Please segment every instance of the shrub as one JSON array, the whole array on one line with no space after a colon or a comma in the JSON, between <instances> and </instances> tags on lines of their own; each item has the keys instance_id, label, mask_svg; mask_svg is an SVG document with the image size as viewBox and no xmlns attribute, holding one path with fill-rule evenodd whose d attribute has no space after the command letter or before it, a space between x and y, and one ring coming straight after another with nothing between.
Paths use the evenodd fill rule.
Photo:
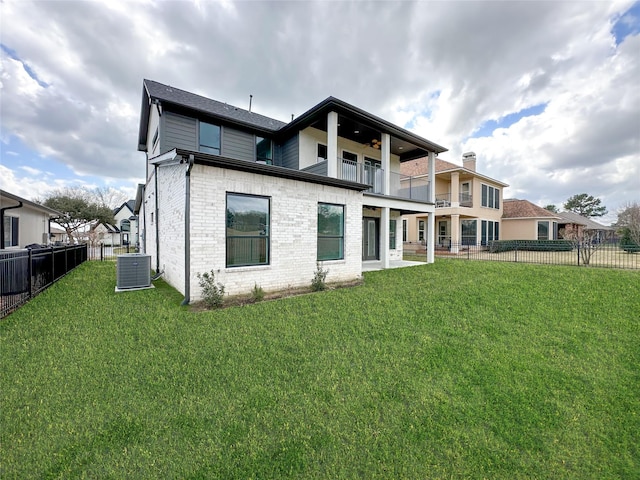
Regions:
<instances>
[{"instance_id":1,"label":"shrub","mask_svg":"<svg viewBox=\"0 0 640 480\"><path fill-rule=\"evenodd\" d=\"M553 252L564 251L573 251L573 246L571 242L567 240L498 240L490 243L489 250L492 253L498 253L516 250L525 251L549 251Z\"/></svg>"},{"instance_id":2,"label":"shrub","mask_svg":"<svg viewBox=\"0 0 640 480\"><path fill-rule=\"evenodd\" d=\"M199 284L202 289L202 295L204 304L210 308L218 308L222 306L224 298L224 294L225 288L223 284L215 282L215 274L212 269L209 273L205 272L204 274L197 273L197 277L199 281Z\"/></svg>"},{"instance_id":3,"label":"shrub","mask_svg":"<svg viewBox=\"0 0 640 480\"><path fill-rule=\"evenodd\" d=\"M318 261L317 267L311 282L312 290L315 291L321 291L326 289L326 285L325 280L329 270L324 270Z\"/></svg>"},{"instance_id":4,"label":"shrub","mask_svg":"<svg viewBox=\"0 0 640 480\"><path fill-rule=\"evenodd\" d=\"M252 300L255 302L259 302L263 300L265 295L265 291L261 287L254 283L254 286L251 295Z\"/></svg>"}]
</instances>

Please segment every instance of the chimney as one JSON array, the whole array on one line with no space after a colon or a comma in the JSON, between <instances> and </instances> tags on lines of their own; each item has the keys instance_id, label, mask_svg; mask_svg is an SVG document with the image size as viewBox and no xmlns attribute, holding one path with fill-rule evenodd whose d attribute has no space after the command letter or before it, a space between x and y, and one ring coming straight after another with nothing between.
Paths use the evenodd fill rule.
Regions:
<instances>
[{"instance_id":1,"label":"chimney","mask_svg":"<svg viewBox=\"0 0 640 480\"><path fill-rule=\"evenodd\" d=\"M476 171L476 154L473 152L467 152L462 155L463 159L463 168L464 168L471 171Z\"/></svg>"}]
</instances>

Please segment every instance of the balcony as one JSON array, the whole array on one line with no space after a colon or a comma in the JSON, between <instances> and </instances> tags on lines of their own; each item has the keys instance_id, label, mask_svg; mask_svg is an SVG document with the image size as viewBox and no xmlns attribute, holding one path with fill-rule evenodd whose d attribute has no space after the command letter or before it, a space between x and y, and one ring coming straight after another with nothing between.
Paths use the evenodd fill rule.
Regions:
<instances>
[{"instance_id":1,"label":"balcony","mask_svg":"<svg viewBox=\"0 0 640 480\"><path fill-rule=\"evenodd\" d=\"M338 178L370 185L370 187L367 191L371 193L383 194L384 177L385 171L376 164L364 164L349 160L339 158ZM428 196L429 182L422 177L413 177L394 172L390 172L390 189L389 196L421 201L428 202ZM302 170L311 173L327 176L327 161L324 160Z\"/></svg>"},{"instance_id":2,"label":"balcony","mask_svg":"<svg viewBox=\"0 0 640 480\"><path fill-rule=\"evenodd\" d=\"M450 192L445 194L436 194L435 199L435 204L436 208L445 208L453 206L452 205ZM460 193L458 197L458 205L462 207L467 207L469 208L473 206L472 195L468 193Z\"/></svg>"}]
</instances>

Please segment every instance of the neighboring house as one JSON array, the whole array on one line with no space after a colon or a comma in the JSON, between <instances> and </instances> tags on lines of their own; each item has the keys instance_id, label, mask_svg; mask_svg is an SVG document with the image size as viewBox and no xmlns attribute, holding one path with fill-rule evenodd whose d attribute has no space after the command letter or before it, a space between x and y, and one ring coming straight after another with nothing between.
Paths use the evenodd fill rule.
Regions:
<instances>
[{"instance_id":1,"label":"neighboring house","mask_svg":"<svg viewBox=\"0 0 640 480\"><path fill-rule=\"evenodd\" d=\"M69 238L67 233L64 229L51 226L50 229L50 235L51 243L58 245L63 245L69 243Z\"/></svg>"},{"instance_id":2,"label":"neighboring house","mask_svg":"<svg viewBox=\"0 0 640 480\"><path fill-rule=\"evenodd\" d=\"M139 240L138 220L136 215L134 215L134 208L135 200L129 200L114 210L115 227L119 230L120 236L118 245L137 245Z\"/></svg>"},{"instance_id":3,"label":"neighboring house","mask_svg":"<svg viewBox=\"0 0 640 480\"><path fill-rule=\"evenodd\" d=\"M554 240L558 239L558 232L559 222L562 220L559 214L553 213L526 200L512 199L506 199L503 203L502 232L502 239L507 240Z\"/></svg>"},{"instance_id":4,"label":"neighboring house","mask_svg":"<svg viewBox=\"0 0 640 480\"><path fill-rule=\"evenodd\" d=\"M0 212L1 220L0 225L2 242L0 248L4 249L13 248L21 248L33 244L49 244L51 231L50 221L51 217L60 216L60 212L17 196L0 189Z\"/></svg>"},{"instance_id":5,"label":"neighboring house","mask_svg":"<svg viewBox=\"0 0 640 480\"><path fill-rule=\"evenodd\" d=\"M92 245L96 245L117 246L121 245L121 233L119 229L113 225L108 223L99 222L92 225L90 229L90 233L89 237L91 240Z\"/></svg>"},{"instance_id":6,"label":"neighboring house","mask_svg":"<svg viewBox=\"0 0 640 480\"><path fill-rule=\"evenodd\" d=\"M431 244L427 239L432 238L437 248L450 250L455 253L461 245L487 245L490 241L500 239L500 227L503 210L501 201L503 189L509 185L476 172L476 155L472 151L463 155L462 167L435 157L435 230L430 238L427 231L427 216L419 214L403 215L403 240L406 249L425 250L419 246ZM429 180L427 159L418 159L401 164L401 172L413 181L417 179Z\"/></svg>"},{"instance_id":7,"label":"neighboring house","mask_svg":"<svg viewBox=\"0 0 640 480\"><path fill-rule=\"evenodd\" d=\"M588 218L573 212L568 211L566 212L559 212L557 215L561 218L558 222L558 231L559 238L566 238L570 236L566 233L573 232L579 238L581 238L584 231L589 231L591 239L595 241L601 241L613 234L615 228L602 225Z\"/></svg>"},{"instance_id":8,"label":"neighboring house","mask_svg":"<svg viewBox=\"0 0 640 480\"><path fill-rule=\"evenodd\" d=\"M200 295L197 274L213 270L229 294L248 293L256 284L268 291L309 285L319 262L329 271L327 281L346 281L361 277L364 262L375 261L384 269L394 260L402 260L401 215L411 213L427 215L435 211L433 195L423 184L415 188L400 182L400 164L419 158L433 157L447 149L338 99L330 97L288 123L145 79L143 85L138 149L147 153L146 185L139 187L134 213L140 213L143 250L151 255L156 269L164 272L164 278L185 296L185 303Z\"/></svg>"},{"instance_id":9,"label":"neighboring house","mask_svg":"<svg viewBox=\"0 0 640 480\"><path fill-rule=\"evenodd\" d=\"M97 244L101 244L109 246L132 245L138 245L139 237L138 217L134 213L135 200L129 200L114 210L114 224L108 224L101 222L92 225L90 231L90 238Z\"/></svg>"}]
</instances>

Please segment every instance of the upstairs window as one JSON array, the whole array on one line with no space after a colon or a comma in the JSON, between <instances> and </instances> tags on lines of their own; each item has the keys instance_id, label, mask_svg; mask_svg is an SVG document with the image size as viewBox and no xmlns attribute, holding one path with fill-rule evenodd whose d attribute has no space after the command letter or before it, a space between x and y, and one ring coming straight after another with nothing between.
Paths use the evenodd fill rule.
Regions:
<instances>
[{"instance_id":1,"label":"upstairs window","mask_svg":"<svg viewBox=\"0 0 640 480\"><path fill-rule=\"evenodd\" d=\"M124 219L120 221L120 228L121 232L130 232L130 220L126 219Z\"/></svg>"},{"instance_id":2,"label":"upstairs window","mask_svg":"<svg viewBox=\"0 0 640 480\"><path fill-rule=\"evenodd\" d=\"M323 203L318 203L318 227L317 250L317 260L339 260L344 258L344 205L338 205Z\"/></svg>"},{"instance_id":3,"label":"upstairs window","mask_svg":"<svg viewBox=\"0 0 640 480\"><path fill-rule=\"evenodd\" d=\"M327 146L323 144L319 143L317 145L317 163L322 162L327 160Z\"/></svg>"},{"instance_id":4,"label":"upstairs window","mask_svg":"<svg viewBox=\"0 0 640 480\"><path fill-rule=\"evenodd\" d=\"M226 220L226 267L254 265L269 265L270 212L270 199L266 197L227 193Z\"/></svg>"},{"instance_id":5,"label":"upstairs window","mask_svg":"<svg viewBox=\"0 0 640 480\"><path fill-rule=\"evenodd\" d=\"M256 137L256 160L261 163L265 163L269 165L273 164L272 151L272 141L269 139L257 136Z\"/></svg>"},{"instance_id":6,"label":"upstairs window","mask_svg":"<svg viewBox=\"0 0 640 480\"><path fill-rule=\"evenodd\" d=\"M220 155L220 141L221 131L220 126L200 121L199 124L199 150L202 152L211 154Z\"/></svg>"},{"instance_id":7,"label":"upstairs window","mask_svg":"<svg viewBox=\"0 0 640 480\"><path fill-rule=\"evenodd\" d=\"M490 208L499 209L500 207L500 193L499 189L488 185L482 184L482 206Z\"/></svg>"}]
</instances>

